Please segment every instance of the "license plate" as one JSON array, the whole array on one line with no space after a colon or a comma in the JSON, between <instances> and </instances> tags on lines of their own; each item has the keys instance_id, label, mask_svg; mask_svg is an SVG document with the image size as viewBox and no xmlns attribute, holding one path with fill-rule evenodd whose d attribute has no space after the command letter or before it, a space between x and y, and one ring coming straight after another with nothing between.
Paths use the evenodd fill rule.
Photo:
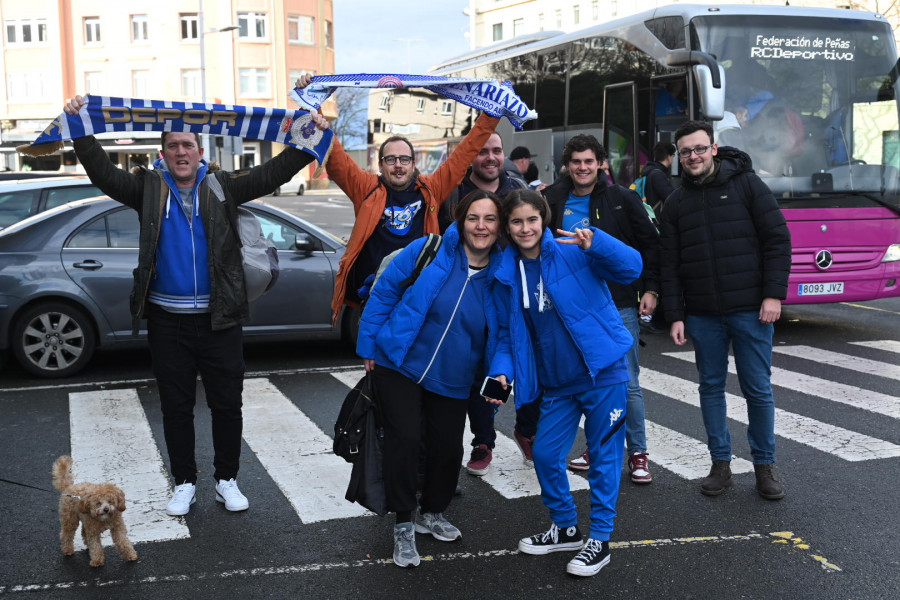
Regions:
<instances>
[{"instance_id":1,"label":"license plate","mask_svg":"<svg viewBox=\"0 0 900 600\"><path fill-rule=\"evenodd\" d=\"M799 284L798 295L820 295L843 294L844 282L829 282L827 283L817 283Z\"/></svg>"}]
</instances>

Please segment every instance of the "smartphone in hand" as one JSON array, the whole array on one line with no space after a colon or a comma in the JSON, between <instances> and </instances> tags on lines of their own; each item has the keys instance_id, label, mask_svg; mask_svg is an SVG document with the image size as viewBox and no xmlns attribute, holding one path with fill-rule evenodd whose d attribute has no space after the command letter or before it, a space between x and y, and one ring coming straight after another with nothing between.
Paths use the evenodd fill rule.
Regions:
<instances>
[{"instance_id":1,"label":"smartphone in hand","mask_svg":"<svg viewBox=\"0 0 900 600\"><path fill-rule=\"evenodd\" d=\"M489 376L485 378L480 393L483 397L498 400L500 400L505 403L508 399L512 390L512 384L508 384L506 389L504 389L500 381L492 377Z\"/></svg>"}]
</instances>

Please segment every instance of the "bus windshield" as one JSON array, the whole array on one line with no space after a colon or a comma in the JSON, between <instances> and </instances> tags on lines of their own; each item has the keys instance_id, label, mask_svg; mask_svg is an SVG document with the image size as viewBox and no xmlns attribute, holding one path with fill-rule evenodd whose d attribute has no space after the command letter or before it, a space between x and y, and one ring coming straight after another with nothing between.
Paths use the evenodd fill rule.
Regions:
<instances>
[{"instance_id":1,"label":"bus windshield","mask_svg":"<svg viewBox=\"0 0 900 600\"><path fill-rule=\"evenodd\" d=\"M692 47L715 55L726 73L726 118L714 123L718 144L738 147L750 154L755 168L778 198L845 196L859 195L896 205L900 164L900 128L898 124L896 51L889 26L885 23L847 19L742 16L736 17L709 15L691 20Z\"/></svg>"}]
</instances>

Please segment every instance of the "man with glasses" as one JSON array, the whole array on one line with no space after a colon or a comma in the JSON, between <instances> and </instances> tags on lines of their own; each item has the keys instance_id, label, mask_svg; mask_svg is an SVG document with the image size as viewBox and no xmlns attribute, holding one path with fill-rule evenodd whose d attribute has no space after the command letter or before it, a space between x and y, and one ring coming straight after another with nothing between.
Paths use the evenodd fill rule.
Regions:
<instances>
[{"instance_id":1,"label":"man with glasses","mask_svg":"<svg viewBox=\"0 0 900 600\"><path fill-rule=\"evenodd\" d=\"M629 377L625 427L630 479L634 484L648 484L652 482L652 475L649 470L645 424L644 402L639 382L639 315L650 315L655 311L659 292L658 275L659 253L658 234L645 209L639 196L633 191L609 182L601 166L607 159L606 150L594 136L581 134L573 137L564 148L562 160L567 170L566 174L542 191L551 207L551 231L562 229L568 231L593 226L615 237L640 252L643 263L641 278L628 285L607 281L609 289L624 324L633 337L632 347L627 354ZM588 470L590 465L590 448L579 457L567 463L574 470Z\"/></svg>"},{"instance_id":2,"label":"man with glasses","mask_svg":"<svg viewBox=\"0 0 900 600\"><path fill-rule=\"evenodd\" d=\"M360 306L359 289L365 285L367 278L375 273L383 258L392 252L429 233L439 233L438 211L445 200L464 177L467 169L500 120L482 113L469 132L444 162L432 174L422 174L417 169L415 151L411 142L403 136L393 136L383 142L378 153L380 176L360 168L344 149L336 136L326 165L329 176L351 200L354 208L355 222L336 277L332 303L333 319L336 325L344 305ZM297 80L297 87L303 88L309 85L312 76L307 74Z\"/></svg>"},{"instance_id":3,"label":"man with glasses","mask_svg":"<svg viewBox=\"0 0 900 600\"><path fill-rule=\"evenodd\" d=\"M739 384L747 405L749 427L747 433L754 464L757 491L764 499L777 500L786 494L775 473L774 401L771 386L771 363L774 322L780 317L782 300L786 297L791 258L790 234L784 218L770 190L753 171L750 157L738 149L714 144L712 127L705 122L687 121L675 131L676 148L683 169L682 186L667 198L661 216L661 275L665 316L671 324L670 334L676 345L684 345L689 334L693 342L699 378L700 405L713 465L700 487L703 494L716 497L732 484L731 466L732 450L728 427L725 389L729 366L729 346L733 351Z\"/></svg>"}]
</instances>

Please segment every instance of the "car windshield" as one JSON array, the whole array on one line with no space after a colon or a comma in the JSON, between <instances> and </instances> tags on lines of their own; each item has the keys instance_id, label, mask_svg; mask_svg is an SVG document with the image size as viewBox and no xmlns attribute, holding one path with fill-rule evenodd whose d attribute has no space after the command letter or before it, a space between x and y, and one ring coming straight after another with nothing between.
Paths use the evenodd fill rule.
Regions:
<instances>
[{"instance_id":1,"label":"car windshield","mask_svg":"<svg viewBox=\"0 0 900 600\"><path fill-rule=\"evenodd\" d=\"M860 20L799 17L773 19L765 16L705 16L692 20L693 45L716 56L726 72L726 116L714 125L719 145L735 145L750 154L755 168L778 197L856 193L896 204L900 163L900 129L898 125L896 52L890 29L886 23Z\"/></svg>"}]
</instances>

